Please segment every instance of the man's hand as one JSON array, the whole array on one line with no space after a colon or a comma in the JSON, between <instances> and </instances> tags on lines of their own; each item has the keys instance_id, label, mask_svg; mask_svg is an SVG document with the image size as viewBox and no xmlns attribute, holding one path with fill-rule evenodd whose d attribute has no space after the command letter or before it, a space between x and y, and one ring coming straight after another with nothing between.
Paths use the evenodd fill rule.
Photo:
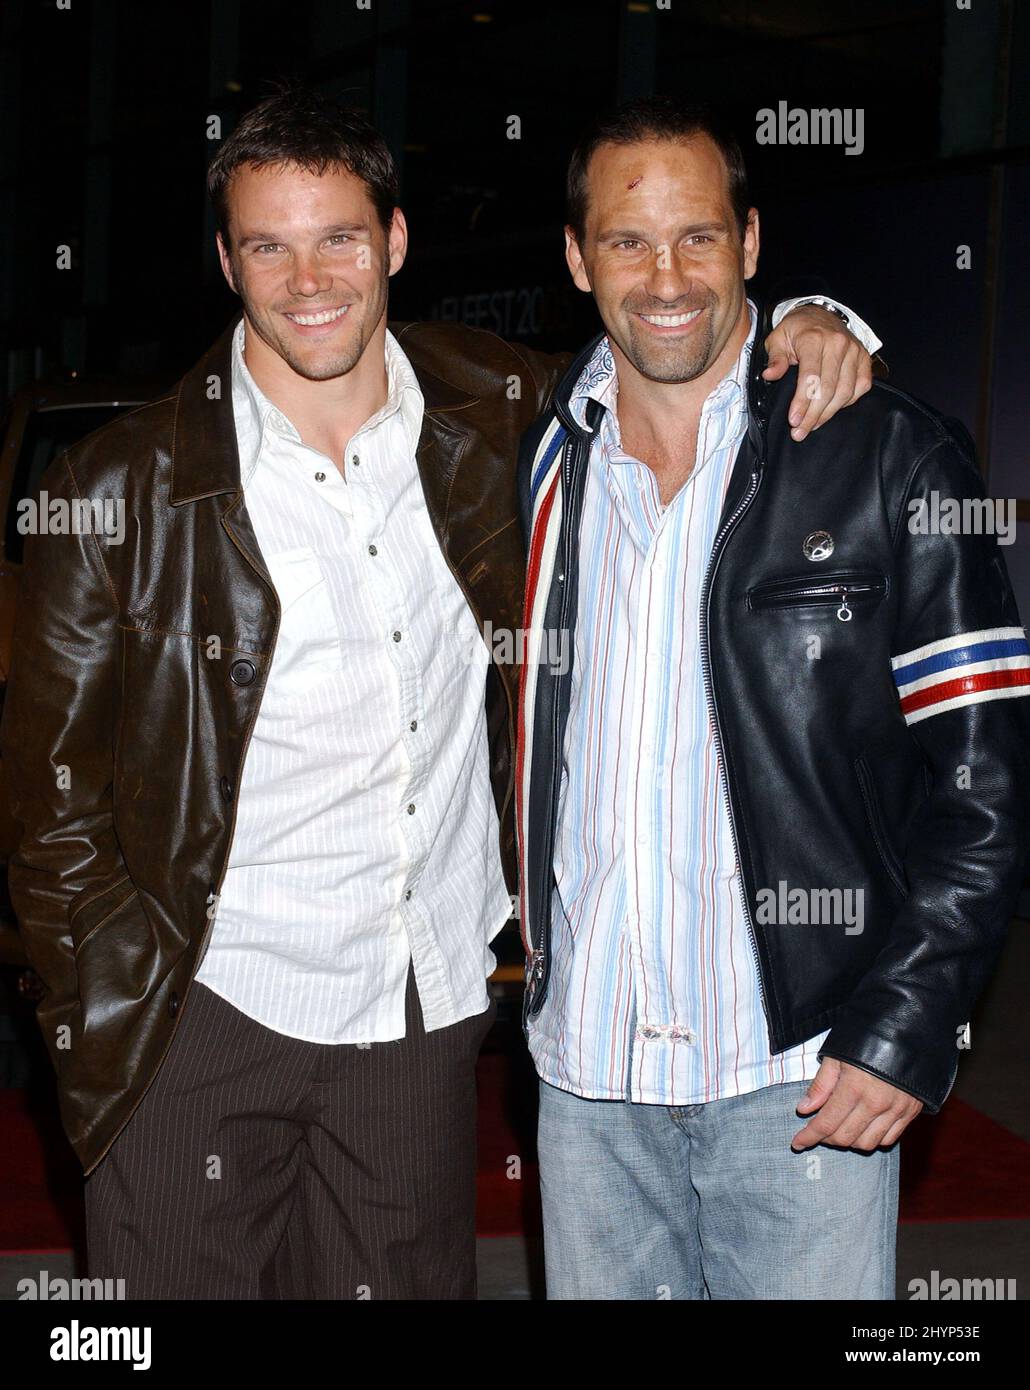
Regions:
<instances>
[{"instance_id":1,"label":"man's hand","mask_svg":"<svg viewBox=\"0 0 1030 1390\"><path fill-rule=\"evenodd\" d=\"M850 332L838 316L819 306L803 305L789 312L764 342L770 363L761 375L768 381L779 380L793 364L798 366L797 386L788 414L793 440L800 441L843 408L852 404L870 390L872 382L872 359L866 350Z\"/></svg>"},{"instance_id":2,"label":"man's hand","mask_svg":"<svg viewBox=\"0 0 1030 1390\"><path fill-rule=\"evenodd\" d=\"M893 1144L924 1107L919 1100L864 1070L832 1058L824 1058L814 1079L797 1109L803 1115L819 1111L792 1139L791 1148L796 1151L823 1143L836 1147L857 1149L870 1152L880 1146Z\"/></svg>"}]
</instances>

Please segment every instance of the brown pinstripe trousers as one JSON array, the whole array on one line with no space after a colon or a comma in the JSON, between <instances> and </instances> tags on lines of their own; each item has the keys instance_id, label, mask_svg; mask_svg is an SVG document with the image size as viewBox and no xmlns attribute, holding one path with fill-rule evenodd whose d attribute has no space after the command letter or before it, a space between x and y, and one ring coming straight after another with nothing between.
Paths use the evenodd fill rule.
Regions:
<instances>
[{"instance_id":1,"label":"brown pinstripe trousers","mask_svg":"<svg viewBox=\"0 0 1030 1390\"><path fill-rule=\"evenodd\" d=\"M447 1028L425 1033L413 973L409 968L405 1005L406 1038L364 1047L303 1042L266 1029L197 981L191 986L172 1046L141 1104L85 1185L89 1277L125 1279L128 1299L475 1299L475 1060L497 1007Z\"/></svg>"}]
</instances>

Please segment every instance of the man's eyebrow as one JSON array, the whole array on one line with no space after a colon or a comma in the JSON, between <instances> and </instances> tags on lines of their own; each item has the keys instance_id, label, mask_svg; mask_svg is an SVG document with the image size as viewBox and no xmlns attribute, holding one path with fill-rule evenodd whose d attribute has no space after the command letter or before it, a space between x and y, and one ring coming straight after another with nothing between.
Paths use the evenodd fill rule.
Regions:
<instances>
[{"instance_id":1,"label":"man's eyebrow","mask_svg":"<svg viewBox=\"0 0 1030 1390\"><path fill-rule=\"evenodd\" d=\"M240 248L252 244L279 244L283 241L281 235L268 231L254 231L240 237L237 244ZM327 225L316 230L320 236L357 232L368 232L370 223L366 222L351 222Z\"/></svg>"},{"instance_id":2,"label":"man's eyebrow","mask_svg":"<svg viewBox=\"0 0 1030 1390\"><path fill-rule=\"evenodd\" d=\"M598 234L598 241L605 241L615 239L631 239L648 240L647 234L638 229L628 228L614 228L601 230ZM689 224L679 230L678 236L693 235L704 232L721 231L727 231L727 223L718 220Z\"/></svg>"}]
</instances>

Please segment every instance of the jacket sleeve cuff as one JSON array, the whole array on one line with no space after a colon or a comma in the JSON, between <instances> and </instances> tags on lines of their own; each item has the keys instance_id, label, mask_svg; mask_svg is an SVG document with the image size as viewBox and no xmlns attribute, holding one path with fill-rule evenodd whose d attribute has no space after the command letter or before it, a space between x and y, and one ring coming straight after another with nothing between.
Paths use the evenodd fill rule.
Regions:
<instances>
[{"instance_id":1,"label":"jacket sleeve cuff","mask_svg":"<svg viewBox=\"0 0 1030 1390\"><path fill-rule=\"evenodd\" d=\"M950 1093L956 1078L958 1063L957 1049L950 1063L937 1051L895 1038L887 1038L851 1020L844 1019L833 1026L818 1053L818 1058L831 1057L864 1070L921 1101L930 1115L938 1112Z\"/></svg>"}]
</instances>

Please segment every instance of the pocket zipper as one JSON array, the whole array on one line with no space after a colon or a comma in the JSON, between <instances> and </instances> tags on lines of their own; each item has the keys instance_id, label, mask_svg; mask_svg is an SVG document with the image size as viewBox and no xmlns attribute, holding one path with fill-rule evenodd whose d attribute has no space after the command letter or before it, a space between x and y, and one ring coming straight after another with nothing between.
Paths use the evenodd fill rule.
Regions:
<instances>
[{"instance_id":1,"label":"pocket zipper","mask_svg":"<svg viewBox=\"0 0 1030 1390\"><path fill-rule=\"evenodd\" d=\"M799 606L819 606L838 601L837 618L843 622L851 621L853 615L852 603L857 599L860 603L885 596L888 588L887 579L881 575L840 575L821 584L806 580L779 582L759 586L748 592L748 607L752 610Z\"/></svg>"}]
</instances>

